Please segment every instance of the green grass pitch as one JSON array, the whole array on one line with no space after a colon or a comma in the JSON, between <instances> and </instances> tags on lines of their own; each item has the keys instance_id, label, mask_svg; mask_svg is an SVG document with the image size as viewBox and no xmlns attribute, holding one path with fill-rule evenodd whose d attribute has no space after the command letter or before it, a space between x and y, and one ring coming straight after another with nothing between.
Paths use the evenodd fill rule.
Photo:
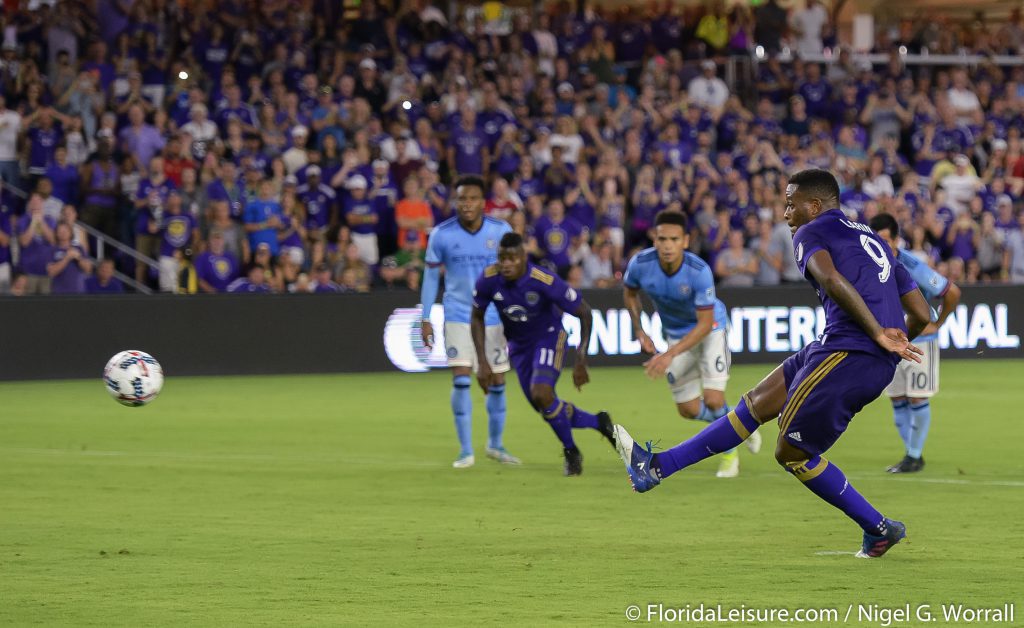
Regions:
<instances>
[{"instance_id":1,"label":"green grass pitch","mask_svg":"<svg viewBox=\"0 0 1024 628\"><path fill-rule=\"evenodd\" d=\"M829 456L880 510L907 523L910 541L875 562L852 558L862 535L857 527L778 468L770 453L777 429L765 426L766 449L756 458L743 450L741 478L718 481L713 460L682 472L648 495L633 494L619 459L595 432L576 432L586 460L582 478L563 478L559 443L510 381L506 446L525 461L519 469L501 466L482 457L487 425L482 395L474 388L475 469L453 470L449 465L457 452L448 403L449 373L192 378L169 376L161 397L145 409L122 408L109 398L99 381L0 383L0 625L144 626L439 625L624 625L627 606L662 602L667 608L719 604L730 608L838 608L841 621L850 603L891 607L959 602L975 607L1017 603L1018 626L1024 617L1019 583L1024 582L1024 412L1021 408L1024 361L945 361L923 474L891 477L882 470L902 456L886 400L876 402L859 415ZM596 369L581 394L563 377L561 394L588 410L607 409L637 437L659 439L665 448L695 433L699 425L676 418L665 382L649 382L639 368ZM735 367L728 397L733 401L769 370L764 366ZM856 609L844 625L880 625L858 622Z\"/></svg>"}]
</instances>

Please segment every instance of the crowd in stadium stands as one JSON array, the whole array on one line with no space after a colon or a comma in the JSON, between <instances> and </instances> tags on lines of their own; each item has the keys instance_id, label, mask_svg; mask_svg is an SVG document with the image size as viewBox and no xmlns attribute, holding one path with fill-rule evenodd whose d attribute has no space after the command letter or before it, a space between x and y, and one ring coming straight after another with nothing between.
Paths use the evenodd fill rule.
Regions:
<instances>
[{"instance_id":1,"label":"crowd in stadium stands","mask_svg":"<svg viewBox=\"0 0 1024 628\"><path fill-rule=\"evenodd\" d=\"M0 293L121 292L115 269L165 292L365 292L384 289L417 290L431 227L453 216L453 186L461 175L480 174L487 180L486 211L527 236L531 254L579 287L616 287L631 253L650 245L653 216L664 209L685 212L691 220L690 249L708 260L722 286L769 285L800 281L784 216L786 175L811 166L831 169L841 178L843 210L862 222L883 211L897 216L908 248L957 282L1024 281L1024 65L996 65L994 55L1019 53L1024 43L1024 23L1016 11L1007 22L960 26L932 18L879 27L876 52L891 56L878 66L838 45L828 10L815 0L789 11L768 0L753 9L710 2L681 9L674 3L577 13L565 5L534 16L516 15L508 34L497 34L482 12L451 21L427 0L403 2L392 12L364 0L356 18L338 15L340 3L317 0L206 1L98 0L90 11L83 2L33 0L4 3L0 108ZM104 259L94 263L96 242L75 221L88 225L159 261L154 269L106 246ZM949 67L905 65L900 49L911 54L985 54L982 63ZM753 59L764 51L751 84L726 85L723 68L731 55ZM821 53L835 54L832 64L800 60Z\"/></svg>"}]
</instances>

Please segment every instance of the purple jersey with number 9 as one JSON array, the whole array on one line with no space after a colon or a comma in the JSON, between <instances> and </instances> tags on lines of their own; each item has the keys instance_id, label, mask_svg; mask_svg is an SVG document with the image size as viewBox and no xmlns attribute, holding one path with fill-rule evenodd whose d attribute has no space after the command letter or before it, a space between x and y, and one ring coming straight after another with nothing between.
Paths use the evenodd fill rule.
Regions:
<instances>
[{"instance_id":1,"label":"purple jersey with number 9","mask_svg":"<svg viewBox=\"0 0 1024 628\"><path fill-rule=\"evenodd\" d=\"M906 330L900 297L918 287L903 266L894 259L888 246L866 225L851 221L838 208L825 212L799 228L793 238L795 257L801 271L816 290L826 314L826 325L820 342L831 351L849 350L866 352L887 357L898 363L899 357L881 348L848 313L828 297L807 269L807 263L814 254L821 250L828 252L836 269L859 293L874 316L882 327Z\"/></svg>"}]
</instances>

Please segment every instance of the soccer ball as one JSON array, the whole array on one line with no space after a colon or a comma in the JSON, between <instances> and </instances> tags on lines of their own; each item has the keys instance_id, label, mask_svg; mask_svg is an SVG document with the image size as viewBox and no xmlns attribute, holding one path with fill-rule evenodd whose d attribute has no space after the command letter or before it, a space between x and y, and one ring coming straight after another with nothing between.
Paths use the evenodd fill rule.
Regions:
<instances>
[{"instance_id":1,"label":"soccer ball","mask_svg":"<svg viewBox=\"0 0 1024 628\"><path fill-rule=\"evenodd\" d=\"M134 350L127 350L114 355L108 362L104 370L104 380L107 390L115 400L123 405L134 407L146 405L155 399L161 390L164 380L162 367L154 358L145 352Z\"/></svg>"}]
</instances>

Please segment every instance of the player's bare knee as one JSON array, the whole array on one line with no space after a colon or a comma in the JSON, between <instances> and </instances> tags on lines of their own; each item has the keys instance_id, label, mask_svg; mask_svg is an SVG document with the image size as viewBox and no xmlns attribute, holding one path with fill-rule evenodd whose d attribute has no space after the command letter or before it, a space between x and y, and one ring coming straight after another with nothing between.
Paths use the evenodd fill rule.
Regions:
<instances>
[{"instance_id":1,"label":"player's bare knee","mask_svg":"<svg viewBox=\"0 0 1024 628\"><path fill-rule=\"evenodd\" d=\"M694 420L698 415L700 410L699 400L693 400L688 402L683 402L677 403L677 411L682 418Z\"/></svg>"},{"instance_id":2,"label":"player's bare knee","mask_svg":"<svg viewBox=\"0 0 1024 628\"><path fill-rule=\"evenodd\" d=\"M703 398L705 405L712 411L717 413L717 411L724 407L726 402L723 391L705 390Z\"/></svg>"},{"instance_id":3,"label":"player's bare knee","mask_svg":"<svg viewBox=\"0 0 1024 628\"><path fill-rule=\"evenodd\" d=\"M533 386L530 391L531 395L531 403L538 412L542 412L554 403L555 397L553 389L547 386Z\"/></svg>"},{"instance_id":4,"label":"player's bare knee","mask_svg":"<svg viewBox=\"0 0 1024 628\"><path fill-rule=\"evenodd\" d=\"M775 452L775 459L779 464L788 470L790 463L798 462L806 460L810 457L807 453L795 447L780 436Z\"/></svg>"}]
</instances>

